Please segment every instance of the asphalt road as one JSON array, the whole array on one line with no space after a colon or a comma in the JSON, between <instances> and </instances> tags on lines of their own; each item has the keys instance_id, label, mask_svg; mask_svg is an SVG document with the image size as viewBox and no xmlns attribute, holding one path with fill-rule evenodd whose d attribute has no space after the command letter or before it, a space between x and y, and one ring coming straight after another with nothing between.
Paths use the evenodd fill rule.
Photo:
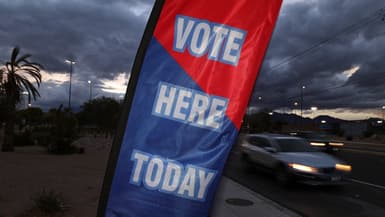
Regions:
<instances>
[{"instance_id":1,"label":"asphalt road","mask_svg":"<svg viewBox=\"0 0 385 217\"><path fill-rule=\"evenodd\" d=\"M311 186L297 185L287 188L280 186L269 173L260 170L252 171L247 171L240 158L240 151L236 148L232 151L224 172L226 176L280 204L304 216L315 217L341 217L345 216L354 217L385 217L385 145L373 144L347 143L344 148L334 155L344 160L352 165L353 170L347 185L337 187L329 186Z\"/></svg>"}]
</instances>

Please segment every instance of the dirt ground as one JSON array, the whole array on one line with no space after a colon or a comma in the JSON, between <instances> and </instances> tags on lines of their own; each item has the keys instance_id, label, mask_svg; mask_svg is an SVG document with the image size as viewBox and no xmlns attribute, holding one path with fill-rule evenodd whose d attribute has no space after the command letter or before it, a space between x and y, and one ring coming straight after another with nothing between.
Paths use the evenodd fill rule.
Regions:
<instances>
[{"instance_id":1,"label":"dirt ground","mask_svg":"<svg viewBox=\"0 0 385 217\"><path fill-rule=\"evenodd\" d=\"M33 205L32 197L37 193L43 190L53 190L62 194L69 209L59 217L91 217L96 216L98 201L112 140L101 137L83 137L76 141L74 145L85 148L85 154L61 155L53 155L46 153L44 148L35 146L25 147L17 147L15 152L11 153L6 153L0 152L0 217L42 217L39 215L20 215L23 213L29 213ZM371 142L376 142L385 140L383 137L363 139L352 141Z\"/></svg>"},{"instance_id":2,"label":"dirt ground","mask_svg":"<svg viewBox=\"0 0 385 217\"><path fill-rule=\"evenodd\" d=\"M47 154L43 148L39 147L17 147L15 152L11 153L4 153L0 152L0 217L17 217L31 209L33 204L31 197L44 189L49 190L53 190L62 194L68 208L63 217L89 217L96 216L96 212L100 190L102 185L104 175L112 139L84 137L75 142L76 146L85 148L85 154L63 155L65 156Z\"/></svg>"}]
</instances>

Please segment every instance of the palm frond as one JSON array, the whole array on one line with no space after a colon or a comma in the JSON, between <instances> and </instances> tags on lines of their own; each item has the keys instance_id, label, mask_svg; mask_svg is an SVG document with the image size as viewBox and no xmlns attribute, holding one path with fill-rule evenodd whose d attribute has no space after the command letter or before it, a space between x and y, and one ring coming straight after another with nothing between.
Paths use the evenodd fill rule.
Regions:
<instances>
[{"instance_id":1,"label":"palm frond","mask_svg":"<svg viewBox=\"0 0 385 217\"><path fill-rule=\"evenodd\" d=\"M11 62L14 63L15 63L20 50L21 49L17 46L13 49L11 57Z\"/></svg>"},{"instance_id":2,"label":"palm frond","mask_svg":"<svg viewBox=\"0 0 385 217\"><path fill-rule=\"evenodd\" d=\"M41 69L44 69L44 66L38 63L34 62L27 62L32 65L37 66Z\"/></svg>"},{"instance_id":3,"label":"palm frond","mask_svg":"<svg viewBox=\"0 0 385 217\"><path fill-rule=\"evenodd\" d=\"M30 61L26 59L26 60L23 61L24 63L34 65L42 69L44 68L44 66L36 62L30 62Z\"/></svg>"},{"instance_id":4,"label":"palm frond","mask_svg":"<svg viewBox=\"0 0 385 217\"><path fill-rule=\"evenodd\" d=\"M32 56L30 54L26 54L22 56L16 60L15 65L18 65L23 62L28 62L28 60L26 60Z\"/></svg>"},{"instance_id":5,"label":"palm frond","mask_svg":"<svg viewBox=\"0 0 385 217\"><path fill-rule=\"evenodd\" d=\"M3 85L3 83L4 69L2 68L0 68L0 88L1 90L1 86Z\"/></svg>"},{"instance_id":6,"label":"palm frond","mask_svg":"<svg viewBox=\"0 0 385 217\"><path fill-rule=\"evenodd\" d=\"M41 69L38 67L33 65L25 64L26 65L21 65L20 67L21 69L34 71L38 74L40 74Z\"/></svg>"},{"instance_id":7,"label":"palm frond","mask_svg":"<svg viewBox=\"0 0 385 217\"><path fill-rule=\"evenodd\" d=\"M33 78L36 82L39 87L42 80L42 77L40 73L40 71L32 69L24 68L23 68L19 70L26 74L27 74Z\"/></svg>"},{"instance_id":8,"label":"palm frond","mask_svg":"<svg viewBox=\"0 0 385 217\"><path fill-rule=\"evenodd\" d=\"M6 74L6 81L2 81L2 87L7 97L11 103L16 103L20 102L21 97L21 93L24 91L28 92L29 99L32 97L35 101L37 97L40 97L40 94L37 88L39 88L42 81L42 76L40 72L43 66L35 62L32 62L28 60L31 56L30 54L25 54L18 58L20 51L20 47L15 47L12 52L10 61L5 63L4 73Z\"/></svg>"},{"instance_id":9,"label":"palm frond","mask_svg":"<svg viewBox=\"0 0 385 217\"><path fill-rule=\"evenodd\" d=\"M24 89L28 92L30 98L31 94L32 94L34 100L36 100L37 96L41 97L40 96L40 95L38 91L34 85L27 80L21 80L21 82L23 85Z\"/></svg>"}]
</instances>

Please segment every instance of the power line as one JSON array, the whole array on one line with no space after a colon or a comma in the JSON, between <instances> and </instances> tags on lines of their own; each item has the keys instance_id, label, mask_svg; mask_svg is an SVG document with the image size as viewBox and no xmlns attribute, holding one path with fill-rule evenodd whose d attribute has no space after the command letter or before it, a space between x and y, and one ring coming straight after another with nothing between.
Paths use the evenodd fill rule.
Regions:
<instances>
[{"instance_id":1,"label":"power line","mask_svg":"<svg viewBox=\"0 0 385 217\"><path fill-rule=\"evenodd\" d=\"M347 82L341 85L336 86L332 86L318 90L315 90L311 92L305 92L303 96L315 96L320 95L328 91L342 88L347 87L348 87L352 84ZM362 81L373 80L373 79L378 77L385 78L385 75L383 74L377 74L377 76L367 77L369 78L364 79L360 79L360 81ZM301 96L299 95L295 95L297 96L292 96L288 98L289 100L292 99L298 98ZM385 72L381 72L381 73L385 73Z\"/></svg>"},{"instance_id":2,"label":"power line","mask_svg":"<svg viewBox=\"0 0 385 217\"><path fill-rule=\"evenodd\" d=\"M335 86L331 86L321 89L310 91L306 91L302 93L303 95L302 94L303 97L308 96L318 96L326 93L331 90L334 90L347 87L351 87L352 84L347 82L343 83L345 84ZM361 79L359 80L361 81L365 81L374 80L372 79L378 80L378 78L380 78L384 79L385 77L384 75L385 71L381 71L383 72L378 72L374 73L375 75ZM286 98L285 102L289 103L286 105L291 105L292 100L294 99L298 99L302 96L301 95L299 92L298 95L294 95L289 97L284 97ZM351 102L353 103L352 105L355 103ZM301 85L300 88L302 87Z\"/></svg>"},{"instance_id":3,"label":"power line","mask_svg":"<svg viewBox=\"0 0 385 217\"><path fill-rule=\"evenodd\" d=\"M377 10L370 15L362 19L358 22L347 27L341 31L335 34L331 37L327 39L321 41L298 53L292 56L285 59L281 62L273 66L268 72L270 72L274 71L282 66L287 64L293 61L298 58L302 57L313 51L320 48L325 44L329 43L337 38L341 35L346 34L367 26L374 23L379 20L378 18L382 16L383 16L381 20L385 22L385 7L382 8L378 10Z\"/></svg>"}]
</instances>

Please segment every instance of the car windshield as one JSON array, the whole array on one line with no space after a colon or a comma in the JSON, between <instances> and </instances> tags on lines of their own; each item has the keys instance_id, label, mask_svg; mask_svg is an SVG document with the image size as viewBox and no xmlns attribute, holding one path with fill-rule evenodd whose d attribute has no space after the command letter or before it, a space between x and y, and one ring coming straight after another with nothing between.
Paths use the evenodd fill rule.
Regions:
<instances>
[{"instance_id":1,"label":"car windshield","mask_svg":"<svg viewBox=\"0 0 385 217\"><path fill-rule=\"evenodd\" d=\"M315 152L316 150L309 145L309 143L303 140L299 139L281 138L283 139L277 139L277 142L280 147L281 152Z\"/></svg>"}]
</instances>

